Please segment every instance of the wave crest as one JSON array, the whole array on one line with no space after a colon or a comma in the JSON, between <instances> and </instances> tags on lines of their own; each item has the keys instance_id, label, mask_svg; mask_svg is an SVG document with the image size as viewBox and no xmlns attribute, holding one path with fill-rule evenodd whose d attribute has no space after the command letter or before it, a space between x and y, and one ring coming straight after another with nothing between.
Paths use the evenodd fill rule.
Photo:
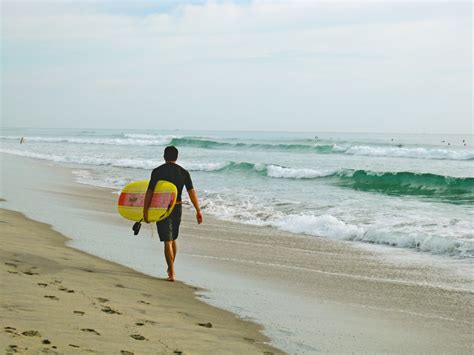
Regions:
<instances>
[{"instance_id":1,"label":"wave crest","mask_svg":"<svg viewBox=\"0 0 474 355\"><path fill-rule=\"evenodd\" d=\"M401 147L389 145L356 145L346 142L342 145L319 143L314 144L307 140L301 140L297 143L259 143L219 141L211 138L199 137L181 137L170 135L128 133L115 138L109 137L86 137L82 138L72 137L24 137L27 142L86 144L108 145L157 146L174 145L178 147L190 147L204 149L244 149L253 150L286 151L319 154L343 154L359 156L390 157L421 159L448 160L474 160L474 151L465 149L448 149L432 147ZM21 136L0 136L1 139L12 140L19 140Z\"/></svg>"}]
</instances>

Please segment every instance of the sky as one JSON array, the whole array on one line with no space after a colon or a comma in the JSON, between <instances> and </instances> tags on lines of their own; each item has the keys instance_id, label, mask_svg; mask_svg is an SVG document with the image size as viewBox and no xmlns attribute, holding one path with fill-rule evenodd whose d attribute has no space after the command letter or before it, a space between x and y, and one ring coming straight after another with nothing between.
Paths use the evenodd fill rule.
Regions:
<instances>
[{"instance_id":1,"label":"sky","mask_svg":"<svg viewBox=\"0 0 474 355\"><path fill-rule=\"evenodd\" d=\"M473 26L471 1L440 1L291 1L261 0L229 1L107 1L85 0L40 1L2 0L1 5L1 123L3 127L116 128L213 130L233 130L337 132L473 133L472 80Z\"/></svg>"}]
</instances>

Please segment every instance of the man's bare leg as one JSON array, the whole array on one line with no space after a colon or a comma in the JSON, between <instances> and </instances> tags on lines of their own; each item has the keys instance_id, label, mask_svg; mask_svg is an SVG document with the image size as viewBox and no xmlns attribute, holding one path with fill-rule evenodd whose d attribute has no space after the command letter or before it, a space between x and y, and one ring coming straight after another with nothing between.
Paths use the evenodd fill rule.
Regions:
<instances>
[{"instance_id":1,"label":"man's bare leg","mask_svg":"<svg viewBox=\"0 0 474 355\"><path fill-rule=\"evenodd\" d=\"M175 240L172 241L173 257L173 262L174 262L176 257L177 251L177 244Z\"/></svg>"},{"instance_id":2,"label":"man's bare leg","mask_svg":"<svg viewBox=\"0 0 474 355\"><path fill-rule=\"evenodd\" d=\"M168 267L168 280L170 281L174 281L174 274L175 276L174 269L174 258L173 245L173 241L165 241L164 244L164 251L166 260Z\"/></svg>"}]
</instances>

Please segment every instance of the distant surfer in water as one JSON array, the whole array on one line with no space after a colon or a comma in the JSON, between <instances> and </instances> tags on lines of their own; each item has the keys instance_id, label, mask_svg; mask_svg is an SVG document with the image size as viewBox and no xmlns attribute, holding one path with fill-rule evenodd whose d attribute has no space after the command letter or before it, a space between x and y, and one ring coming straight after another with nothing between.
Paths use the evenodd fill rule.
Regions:
<instances>
[{"instance_id":1,"label":"distant surfer in water","mask_svg":"<svg viewBox=\"0 0 474 355\"><path fill-rule=\"evenodd\" d=\"M202 224L203 218L200 208L197 193L194 189L189 172L176 163L178 156L178 149L173 146L167 146L164 151L164 157L165 163L154 169L151 174L151 178L148 186L145 198L143 214L145 223L148 223L148 211L152 198L154 190L158 180L166 180L176 185L178 192L176 205L170 215L165 219L156 223L160 240L164 243L164 253L168 267L167 272L169 281L175 281L175 276L174 263L177 251L176 239L178 238L182 212L182 204L181 197L183 188L185 185L191 201L196 211L196 219L198 224Z\"/></svg>"}]
</instances>

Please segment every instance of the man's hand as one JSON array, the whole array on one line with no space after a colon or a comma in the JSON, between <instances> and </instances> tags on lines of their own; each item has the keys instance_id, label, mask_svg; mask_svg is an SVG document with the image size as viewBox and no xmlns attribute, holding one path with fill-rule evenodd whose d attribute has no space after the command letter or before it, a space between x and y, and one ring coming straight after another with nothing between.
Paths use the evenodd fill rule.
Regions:
<instances>
[{"instance_id":1,"label":"man's hand","mask_svg":"<svg viewBox=\"0 0 474 355\"><path fill-rule=\"evenodd\" d=\"M201 224L203 221L203 216L201 210L198 210L196 213L196 219L198 224Z\"/></svg>"},{"instance_id":2,"label":"man's hand","mask_svg":"<svg viewBox=\"0 0 474 355\"><path fill-rule=\"evenodd\" d=\"M198 197L196 191L193 189L189 190L188 189L188 194L193 205L196 210L196 219L198 224L201 224L203 220L203 218L202 213L200 208L199 203Z\"/></svg>"}]
</instances>

